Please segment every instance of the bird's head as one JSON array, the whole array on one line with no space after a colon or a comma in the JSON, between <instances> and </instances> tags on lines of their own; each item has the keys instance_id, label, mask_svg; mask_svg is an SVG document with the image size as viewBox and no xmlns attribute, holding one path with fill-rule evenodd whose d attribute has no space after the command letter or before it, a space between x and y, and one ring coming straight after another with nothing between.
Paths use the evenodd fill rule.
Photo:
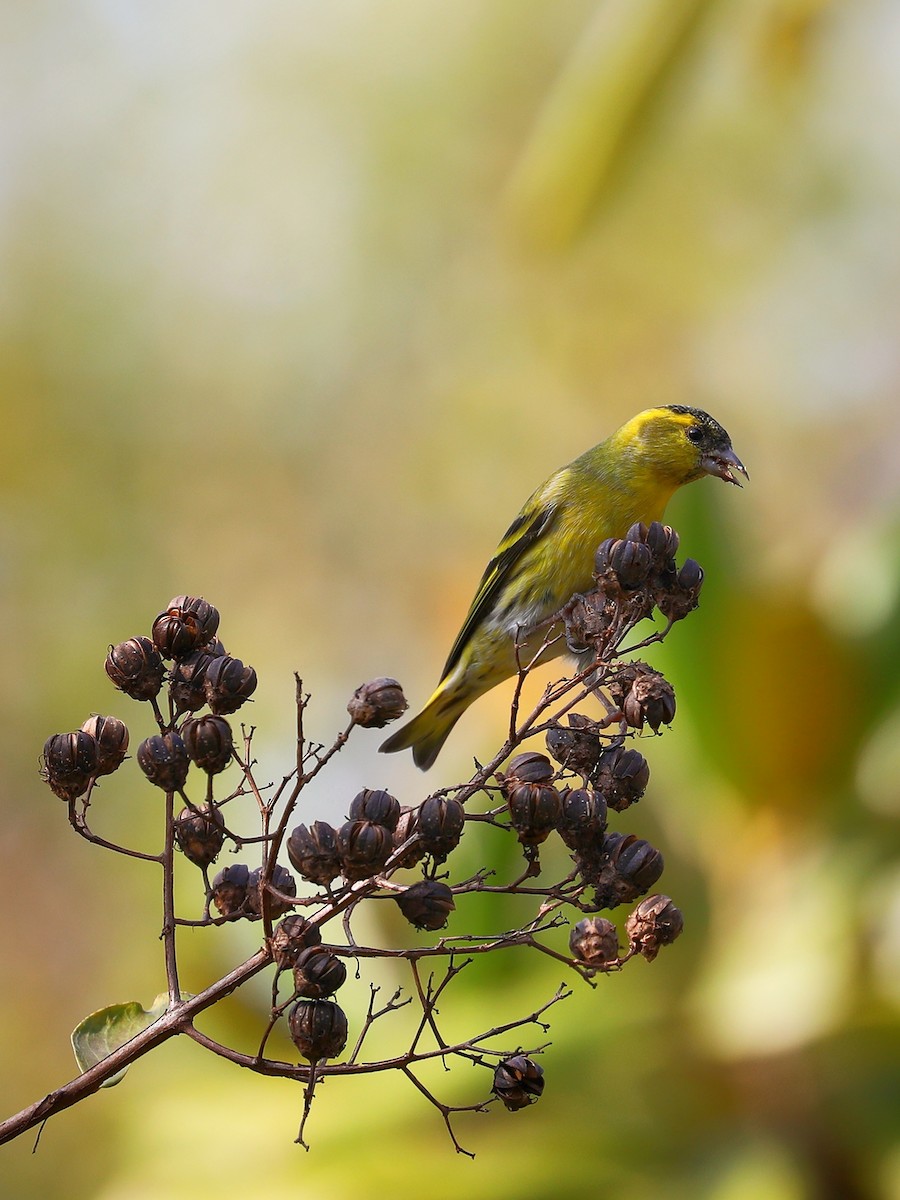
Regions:
<instances>
[{"instance_id":1,"label":"bird's head","mask_svg":"<svg viewBox=\"0 0 900 1200\"><path fill-rule=\"evenodd\" d=\"M653 471L676 487L694 481L706 475L715 475L729 483L741 486L738 474L749 480L749 474L732 448L729 436L723 427L703 410L679 405L670 405L643 411L621 428L617 436L642 465L652 467Z\"/></svg>"}]
</instances>

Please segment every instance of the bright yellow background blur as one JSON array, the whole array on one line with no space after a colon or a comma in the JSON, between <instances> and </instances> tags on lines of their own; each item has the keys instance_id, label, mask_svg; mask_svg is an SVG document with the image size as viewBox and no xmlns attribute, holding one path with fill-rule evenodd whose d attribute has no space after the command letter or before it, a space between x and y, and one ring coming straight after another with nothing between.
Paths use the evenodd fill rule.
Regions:
<instances>
[{"instance_id":1,"label":"bright yellow background blur","mask_svg":"<svg viewBox=\"0 0 900 1200\"><path fill-rule=\"evenodd\" d=\"M328 741L355 686L378 673L400 677L414 706L428 696L490 550L528 492L551 471L651 403L699 403L725 424L753 479L743 494L707 479L676 498L668 516L708 573L701 608L653 659L674 681L680 709L671 733L643 745L654 773L646 800L616 823L660 844L668 863L662 886L685 909L686 933L678 946L576 995L555 1013L545 1096L534 1110L458 1120L475 1163L454 1155L437 1115L399 1076L323 1087L310 1123L311 1154L294 1147L300 1088L247 1076L180 1040L139 1063L124 1084L51 1121L34 1156L31 1135L0 1151L3 1196L107 1200L271 1195L513 1198L627 1196L632 1200L784 1200L900 1196L900 870L897 857L900 780L900 440L900 13L890 0L206 0L6 4L3 8L0 327L3 414L0 579L3 636L0 1065L5 1116L74 1074L67 1034L86 1013L117 1000L150 1002L164 984L156 872L78 842L36 770L43 739L99 710L124 717L136 743L151 731L145 712L110 688L101 666L107 643L143 632L173 593L203 594L221 608L223 640L261 675L252 714L264 779L290 767L294 668L314 694L309 733ZM377 757L378 734L361 732L313 790L303 816L339 818L359 786L388 786L406 804L460 778L495 746L510 695L502 688L465 716L427 781L406 760ZM511 955L460 981L445 1010L476 1027L531 1012L560 982L554 966ZM130 762L91 809L98 831L156 849L161 802ZM184 985L195 992L258 944L249 925L184 937ZM207 1025L250 1046L264 1018L265 983ZM462 1070L434 1084L462 1104L486 1093L484 1077ZM457 927L498 928L498 915L481 901ZM195 879L183 871L179 903L197 907Z\"/></svg>"}]
</instances>

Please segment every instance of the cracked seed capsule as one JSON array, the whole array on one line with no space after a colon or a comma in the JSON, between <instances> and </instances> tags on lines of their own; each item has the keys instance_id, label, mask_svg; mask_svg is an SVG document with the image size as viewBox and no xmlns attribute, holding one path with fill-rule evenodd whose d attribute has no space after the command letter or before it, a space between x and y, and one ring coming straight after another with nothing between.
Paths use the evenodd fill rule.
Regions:
<instances>
[{"instance_id":1,"label":"cracked seed capsule","mask_svg":"<svg viewBox=\"0 0 900 1200\"><path fill-rule=\"evenodd\" d=\"M609 909L636 899L648 891L662 874L664 867L663 855L648 842L633 835L613 832L605 836L599 856L578 860L583 877L594 888L598 907Z\"/></svg>"},{"instance_id":2,"label":"cracked seed capsule","mask_svg":"<svg viewBox=\"0 0 900 1200\"><path fill-rule=\"evenodd\" d=\"M386 677L381 677L361 685L348 703L347 710L355 724L363 728L382 728L402 715L409 708L398 680Z\"/></svg>"},{"instance_id":3,"label":"cracked seed capsule","mask_svg":"<svg viewBox=\"0 0 900 1200\"><path fill-rule=\"evenodd\" d=\"M627 918L625 927L631 947L649 961L653 960L662 946L671 944L683 931L683 914L668 896L656 894L646 897Z\"/></svg>"},{"instance_id":4,"label":"cracked seed capsule","mask_svg":"<svg viewBox=\"0 0 900 1200\"><path fill-rule=\"evenodd\" d=\"M574 713L568 715L569 728L558 724L548 730L546 737L547 749L560 766L588 777L597 764L601 751L601 742L597 732L597 723L580 714Z\"/></svg>"},{"instance_id":5,"label":"cracked seed capsule","mask_svg":"<svg viewBox=\"0 0 900 1200\"><path fill-rule=\"evenodd\" d=\"M213 905L222 916L246 915L246 907L250 870L245 864L233 864L222 869L214 878L211 888Z\"/></svg>"},{"instance_id":6,"label":"cracked seed capsule","mask_svg":"<svg viewBox=\"0 0 900 1200\"><path fill-rule=\"evenodd\" d=\"M507 806L510 816L511 823L516 830L520 843L527 846L535 846L546 840L558 821L560 804L559 795L551 784L522 783L508 789Z\"/></svg>"},{"instance_id":7,"label":"cracked seed capsule","mask_svg":"<svg viewBox=\"0 0 900 1200\"><path fill-rule=\"evenodd\" d=\"M518 1054L501 1061L495 1069L492 1090L509 1111L516 1111L529 1106L540 1098L544 1089L544 1075L541 1067L526 1055Z\"/></svg>"},{"instance_id":8,"label":"cracked seed capsule","mask_svg":"<svg viewBox=\"0 0 900 1200\"><path fill-rule=\"evenodd\" d=\"M602 967L618 961L619 955L618 933L614 924L605 917L590 917L580 921L570 930L569 947L573 957L592 967Z\"/></svg>"},{"instance_id":9,"label":"cracked seed capsule","mask_svg":"<svg viewBox=\"0 0 900 1200\"><path fill-rule=\"evenodd\" d=\"M201 597L177 596L172 599L165 610L155 618L151 631L152 639L163 658L181 660L206 645L215 635L219 624L218 610Z\"/></svg>"},{"instance_id":10,"label":"cracked seed capsule","mask_svg":"<svg viewBox=\"0 0 900 1200\"><path fill-rule=\"evenodd\" d=\"M608 807L618 812L623 811L642 797L649 782L650 770L647 760L639 751L620 745L604 752L601 756L593 781L596 787L605 797Z\"/></svg>"},{"instance_id":11,"label":"cracked seed capsule","mask_svg":"<svg viewBox=\"0 0 900 1200\"><path fill-rule=\"evenodd\" d=\"M293 968L293 975L295 990L298 996L313 999L324 999L331 995L346 982L347 971L345 963L325 946L317 945L305 949L300 953Z\"/></svg>"},{"instance_id":12,"label":"cracked seed capsule","mask_svg":"<svg viewBox=\"0 0 900 1200\"><path fill-rule=\"evenodd\" d=\"M319 926L312 924L299 913L290 913L281 920L274 930L270 942L273 958L281 969L293 968L300 954L305 950L321 943L322 935Z\"/></svg>"}]
</instances>

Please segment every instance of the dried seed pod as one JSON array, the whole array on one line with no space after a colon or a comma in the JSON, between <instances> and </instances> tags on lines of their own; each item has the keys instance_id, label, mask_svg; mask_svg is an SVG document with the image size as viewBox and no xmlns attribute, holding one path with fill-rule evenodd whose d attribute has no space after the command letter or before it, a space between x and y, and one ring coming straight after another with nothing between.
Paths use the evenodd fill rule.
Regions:
<instances>
[{"instance_id":1,"label":"dried seed pod","mask_svg":"<svg viewBox=\"0 0 900 1200\"><path fill-rule=\"evenodd\" d=\"M559 811L556 826L562 840L572 851L584 851L596 846L602 841L607 822L607 804L602 794L594 790L580 788L578 789L566 789L560 796Z\"/></svg>"},{"instance_id":2,"label":"dried seed pod","mask_svg":"<svg viewBox=\"0 0 900 1200\"><path fill-rule=\"evenodd\" d=\"M584 879L595 888L598 907L611 909L636 899L648 891L659 878L665 868L662 854L648 842L633 835L611 832L606 835L599 856L578 860Z\"/></svg>"},{"instance_id":3,"label":"dried seed pod","mask_svg":"<svg viewBox=\"0 0 900 1200\"><path fill-rule=\"evenodd\" d=\"M681 620L697 607L704 576L702 569L696 561L690 558L685 561L677 575L671 580L666 580L666 587L658 589L656 595L656 603L661 613L670 621Z\"/></svg>"},{"instance_id":4,"label":"dried seed pod","mask_svg":"<svg viewBox=\"0 0 900 1200\"><path fill-rule=\"evenodd\" d=\"M41 768L41 776L59 798L68 801L75 799L86 791L92 778L98 773L98 744L92 735L82 729L76 732L56 734L47 739L43 748Z\"/></svg>"},{"instance_id":5,"label":"dried seed pod","mask_svg":"<svg viewBox=\"0 0 900 1200\"><path fill-rule=\"evenodd\" d=\"M327 886L341 873L341 861L337 840L337 831L329 824L323 821L315 821L311 827L301 824L294 829L287 840L287 852L292 865L306 879L315 884Z\"/></svg>"},{"instance_id":6,"label":"dried seed pod","mask_svg":"<svg viewBox=\"0 0 900 1200\"><path fill-rule=\"evenodd\" d=\"M166 791L179 791L184 785L188 772L190 762L185 745L180 735L172 731L167 733L152 736L144 740L138 748L136 756L139 765L150 782Z\"/></svg>"},{"instance_id":7,"label":"dried seed pod","mask_svg":"<svg viewBox=\"0 0 900 1200\"><path fill-rule=\"evenodd\" d=\"M82 731L93 737L97 745L97 763L95 771L96 776L108 775L117 770L126 757L129 741L129 733L125 724L116 717L93 715L81 726Z\"/></svg>"},{"instance_id":8,"label":"dried seed pod","mask_svg":"<svg viewBox=\"0 0 900 1200\"><path fill-rule=\"evenodd\" d=\"M348 1035L348 1025L346 1016L343 1011L335 1002L327 1000L299 1000L290 1012L288 1021L291 1038L302 1056L311 1062L337 1057L345 1047Z\"/></svg>"},{"instance_id":9,"label":"dried seed pod","mask_svg":"<svg viewBox=\"0 0 900 1200\"><path fill-rule=\"evenodd\" d=\"M456 908L452 890L445 883L433 880L421 880L395 895L395 899L405 918L416 928L432 931L443 928L447 925L450 913Z\"/></svg>"},{"instance_id":10,"label":"dried seed pod","mask_svg":"<svg viewBox=\"0 0 900 1200\"><path fill-rule=\"evenodd\" d=\"M555 827L559 816L559 794L551 784L521 783L509 789L507 797L507 805L512 825L516 829L520 843L524 845L533 846L542 843Z\"/></svg>"},{"instance_id":11,"label":"dried seed pod","mask_svg":"<svg viewBox=\"0 0 900 1200\"><path fill-rule=\"evenodd\" d=\"M398 680L382 676L357 688L347 707L348 712L356 725L365 728L381 728L400 717L409 707Z\"/></svg>"},{"instance_id":12,"label":"dried seed pod","mask_svg":"<svg viewBox=\"0 0 900 1200\"><path fill-rule=\"evenodd\" d=\"M647 760L640 752L620 745L604 752L601 756L593 781L598 790L602 792L609 808L619 812L623 811L642 797L649 782L650 770Z\"/></svg>"},{"instance_id":13,"label":"dried seed pod","mask_svg":"<svg viewBox=\"0 0 900 1200\"><path fill-rule=\"evenodd\" d=\"M155 618L152 628L152 640L164 658L181 659L193 653L205 645L215 636L219 623L219 612L201 597L177 596L170 601L166 609Z\"/></svg>"},{"instance_id":14,"label":"dried seed pod","mask_svg":"<svg viewBox=\"0 0 900 1200\"><path fill-rule=\"evenodd\" d=\"M289 913L276 926L270 940L270 945L275 962L282 969L293 968L300 954L305 950L321 943L322 937L319 926L312 924L299 913Z\"/></svg>"},{"instance_id":15,"label":"dried seed pod","mask_svg":"<svg viewBox=\"0 0 900 1200\"><path fill-rule=\"evenodd\" d=\"M301 997L313 999L323 999L331 995L344 984L347 974L345 962L321 944L303 949L297 958L293 970L294 985L296 994Z\"/></svg>"},{"instance_id":16,"label":"dried seed pod","mask_svg":"<svg viewBox=\"0 0 900 1200\"><path fill-rule=\"evenodd\" d=\"M350 820L339 829L337 841L341 864L341 871L347 881L351 882L376 875L381 871L393 848L391 831L386 827L367 820Z\"/></svg>"},{"instance_id":17,"label":"dried seed pod","mask_svg":"<svg viewBox=\"0 0 900 1200\"><path fill-rule=\"evenodd\" d=\"M349 820L367 820L393 831L396 827L400 814L400 803L385 790L364 789L355 796L350 806L348 816Z\"/></svg>"},{"instance_id":18,"label":"dried seed pod","mask_svg":"<svg viewBox=\"0 0 900 1200\"><path fill-rule=\"evenodd\" d=\"M297 897L297 887L295 879L287 869L276 863L271 876L271 886L276 891L290 897ZM262 916L260 885L262 870L258 868L250 873L247 892L247 909L256 916ZM269 892L268 902L270 915L275 919L291 912L293 905L286 900L281 899Z\"/></svg>"},{"instance_id":19,"label":"dried seed pod","mask_svg":"<svg viewBox=\"0 0 900 1200\"><path fill-rule=\"evenodd\" d=\"M573 957L593 967L602 967L617 962L619 957L618 935L615 925L605 917L591 917L579 921L570 931L569 947Z\"/></svg>"},{"instance_id":20,"label":"dried seed pod","mask_svg":"<svg viewBox=\"0 0 900 1200\"><path fill-rule=\"evenodd\" d=\"M518 1054L505 1059L495 1068L492 1090L493 1094L502 1102L509 1111L516 1111L526 1107L538 1100L544 1089L544 1076L541 1067L526 1055Z\"/></svg>"},{"instance_id":21,"label":"dried seed pod","mask_svg":"<svg viewBox=\"0 0 900 1200\"><path fill-rule=\"evenodd\" d=\"M670 944L680 935L683 929L683 915L670 898L663 895L655 894L645 898L627 918L625 928L630 941L631 948L639 953L649 961L653 960L662 946Z\"/></svg>"},{"instance_id":22,"label":"dried seed pod","mask_svg":"<svg viewBox=\"0 0 900 1200\"><path fill-rule=\"evenodd\" d=\"M454 850L461 840L465 823L465 811L462 804L456 799L437 796L430 796L422 803L418 815L418 831L420 835L422 848L437 861L442 861Z\"/></svg>"},{"instance_id":23,"label":"dried seed pod","mask_svg":"<svg viewBox=\"0 0 900 1200\"><path fill-rule=\"evenodd\" d=\"M615 576L623 590L630 591L640 588L648 579L652 564L652 554L649 547L641 541L635 540L626 535L626 539L615 542L608 552L609 569Z\"/></svg>"},{"instance_id":24,"label":"dried seed pod","mask_svg":"<svg viewBox=\"0 0 900 1200\"><path fill-rule=\"evenodd\" d=\"M206 867L215 861L224 844L225 832L223 819L216 808L203 803L195 812L186 807L179 814L174 824L174 834L177 845L188 860L200 868Z\"/></svg>"},{"instance_id":25,"label":"dried seed pod","mask_svg":"<svg viewBox=\"0 0 900 1200\"><path fill-rule=\"evenodd\" d=\"M105 662L106 673L116 687L131 698L143 701L152 700L159 692L162 685L165 669L161 656L151 640L145 637L134 637L118 644L110 646Z\"/></svg>"},{"instance_id":26,"label":"dried seed pod","mask_svg":"<svg viewBox=\"0 0 900 1200\"><path fill-rule=\"evenodd\" d=\"M566 641L568 646L573 653L580 655L593 646L596 655L602 651L616 614L616 607L606 594L607 584L603 582L603 591L599 590L577 596L565 608Z\"/></svg>"},{"instance_id":27,"label":"dried seed pod","mask_svg":"<svg viewBox=\"0 0 900 1200\"><path fill-rule=\"evenodd\" d=\"M601 743L598 735L596 722L580 714L573 713L568 716L569 727L555 725L547 731L546 740L548 751L561 766L588 777L596 766L601 750Z\"/></svg>"},{"instance_id":28,"label":"dried seed pod","mask_svg":"<svg viewBox=\"0 0 900 1200\"><path fill-rule=\"evenodd\" d=\"M679 536L674 529L655 520L648 527L645 540L653 556L653 566L656 571L666 571L671 570L679 544Z\"/></svg>"},{"instance_id":29,"label":"dried seed pod","mask_svg":"<svg viewBox=\"0 0 900 1200\"><path fill-rule=\"evenodd\" d=\"M636 661L622 665L608 683L610 694L613 700L621 709L627 724L633 728L642 729L646 722L656 733L662 724L670 724L674 717L676 707L674 689L661 673L649 667L646 663Z\"/></svg>"},{"instance_id":30,"label":"dried seed pod","mask_svg":"<svg viewBox=\"0 0 900 1200\"><path fill-rule=\"evenodd\" d=\"M238 659L227 655L211 658L205 670L204 685L206 699L212 712L217 715L226 715L234 712L250 698L257 686L257 676L253 668L245 665Z\"/></svg>"},{"instance_id":31,"label":"dried seed pod","mask_svg":"<svg viewBox=\"0 0 900 1200\"><path fill-rule=\"evenodd\" d=\"M511 788L523 783L542 783L551 780L555 773L552 763L545 755L532 751L526 751L515 756L510 762L505 773L498 776L501 782L501 788L506 796Z\"/></svg>"},{"instance_id":32,"label":"dried seed pod","mask_svg":"<svg viewBox=\"0 0 900 1200\"><path fill-rule=\"evenodd\" d=\"M402 806L398 823L392 835L392 852L396 851L411 837L418 832L419 809ZM404 868L411 868L423 858L427 852L421 841L417 839L404 852L397 865Z\"/></svg>"},{"instance_id":33,"label":"dried seed pod","mask_svg":"<svg viewBox=\"0 0 900 1200\"><path fill-rule=\"evenodd\" d=\"M174 664L169 677L169 694L176 713L195 712L206 704L205 678L207 668L214 658L207 647Z\"/></svg>"},{"instance_id":34,"label":"dried seed pod","mask_svg":"<svg viewBox=\"0 0 900 1200\"><path fill-rule=\"evenodd\" d=\"M233 864L222 869L214 878L211 889L213 904L221 916L232 916L238 914L246 914L250 871L245 864Z\"/></svg>"},{"instance_id":35,"label":"dried seed pod","mask_svg":"<svg viewBox=\"0 0 900 1200\"><path fill-rule=\"evenodd\" d=\"M219 773L224 770L231 760L233 749L233 738L230 724L221 716L205 715L198 718L187 718L181 728L181 735L190 758L198 767L211 775Z\"/></svg>"}]
</instances>

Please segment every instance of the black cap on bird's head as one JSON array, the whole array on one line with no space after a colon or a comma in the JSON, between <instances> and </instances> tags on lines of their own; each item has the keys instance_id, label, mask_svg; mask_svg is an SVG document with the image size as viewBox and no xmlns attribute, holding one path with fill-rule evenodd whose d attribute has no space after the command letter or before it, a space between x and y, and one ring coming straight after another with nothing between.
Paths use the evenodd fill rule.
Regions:
<instances>
[{"instance_id":1,"label":"black cap on bird's head","mask_svg":"<svg viewBox=\"0 0 900 1200\"><path fill-rule=\"evenodd\" d=\"M738 472L749 482L749 474L741 461L734 452L728 433L715 419L701 409L680 405L667 405L661 410L672 414L682 428L684 436L696 452L696 459L684 483L700 478L704 475L714 475L729 483L742 486L737 476Z\"/></svg>"}]
</instances>

